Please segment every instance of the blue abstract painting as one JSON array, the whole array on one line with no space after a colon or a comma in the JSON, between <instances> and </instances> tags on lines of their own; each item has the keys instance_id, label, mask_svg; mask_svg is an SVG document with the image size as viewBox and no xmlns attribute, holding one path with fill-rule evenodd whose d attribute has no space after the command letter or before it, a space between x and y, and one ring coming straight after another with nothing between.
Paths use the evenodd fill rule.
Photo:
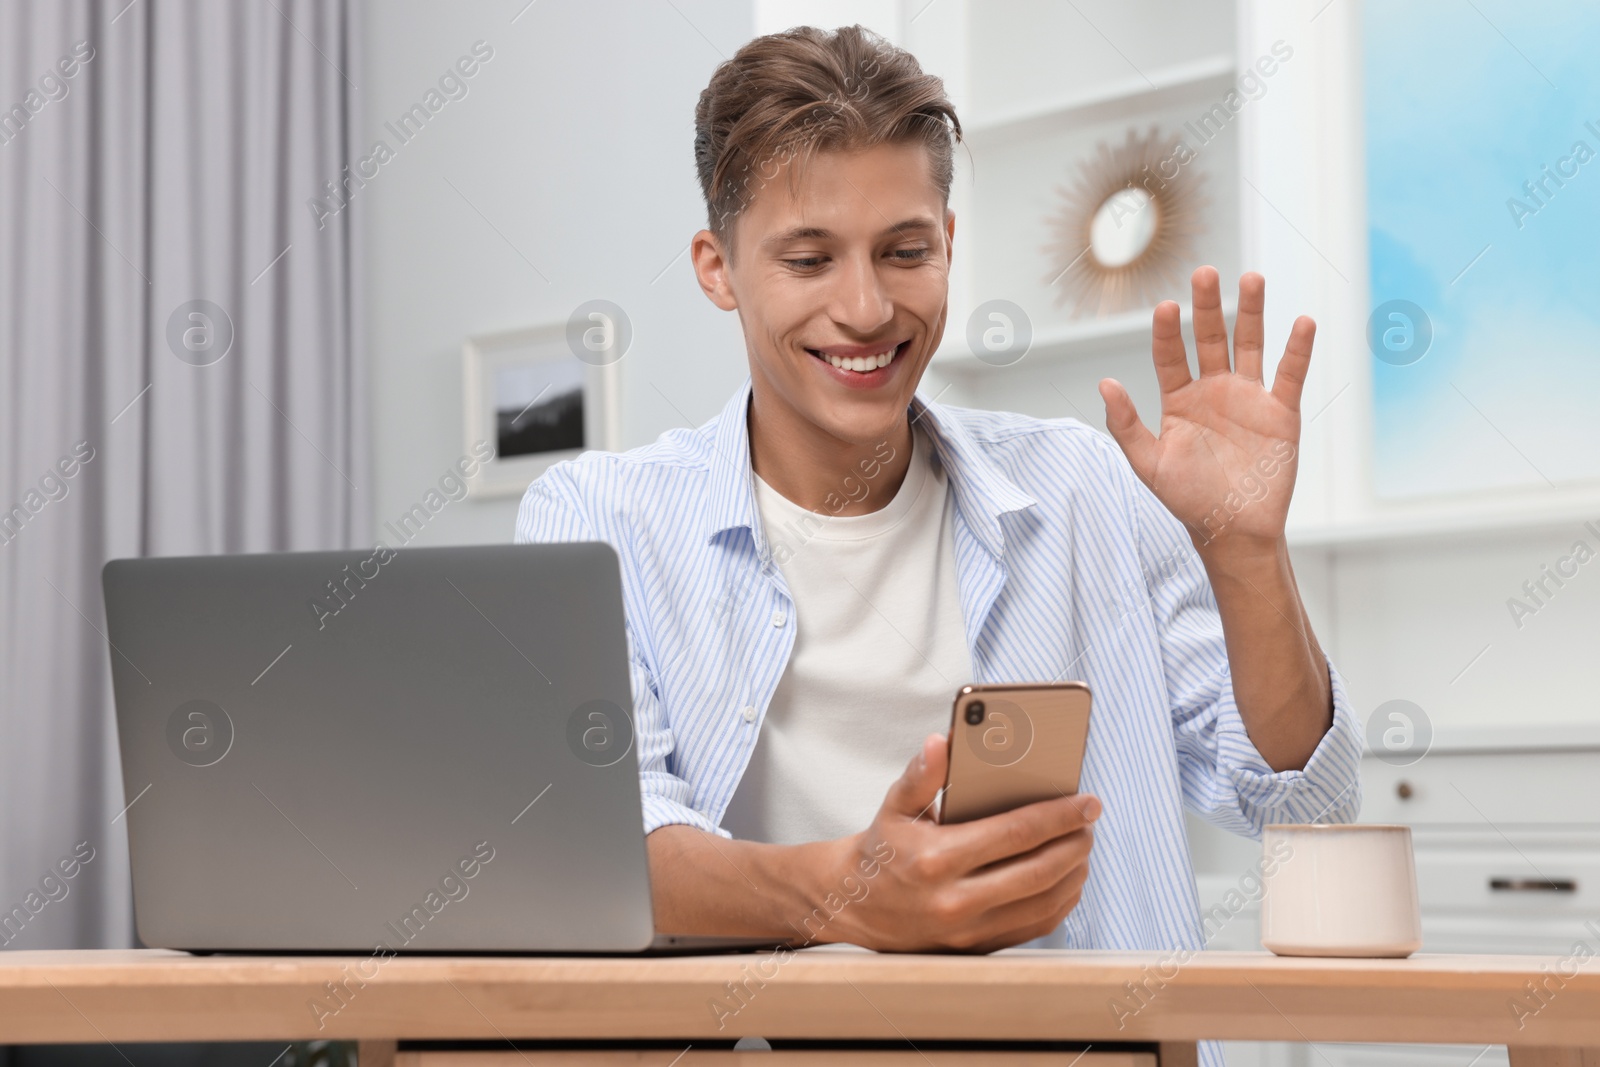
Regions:
<instances>
[{"instance_id":1,"label":"blue abstract painting","mask_svg":"<svg viewBox=\"0 0 1600 1067\"><path fill-rule=\"evenodd\" d=\"M1500 0L1407 0L1364 4L1363 32L1370 287L1375 491L1388 498L1579 486L1600 481L1600 2L1565 0L1532 6Z\"/></svg>"}]
</instances>

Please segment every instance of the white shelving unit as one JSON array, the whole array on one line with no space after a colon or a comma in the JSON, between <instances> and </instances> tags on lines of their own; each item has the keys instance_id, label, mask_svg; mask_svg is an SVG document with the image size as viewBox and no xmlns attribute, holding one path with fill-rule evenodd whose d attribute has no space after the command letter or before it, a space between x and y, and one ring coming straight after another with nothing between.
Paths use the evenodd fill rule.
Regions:
<instances>
[{"instance_id":1,"label":"white shelving unit","mask_svg":"<svg viewBox=\"0 0 1600 1067\"><path fill-rule=\"evenodd\" d=\"M1160 106L1171 102L1174 96L1197 91L1225 91L1232 86L1236 65L1232 54L1216 54L1142 74L1137 74L1059 99L1015 104L963 120L963 132L969 141L1009 136L1028 136L1046 127L1066 121L1094 120L1102 117L1105 112L1127 106L1142 107Z\"/></svg>"},{"instance_id":2,"label":"white shelving unit","mask_svg":"<svg viewBox=\"0 0 1600 1067\"><path fill-rule=\"evenodd\" d=\"M1160 411L1150 351L1151 305L1101 316L1075 316L1050 279L1060 271L1046 253L1048 220L1059 210L1058 188L1075 182L1079 164L1097 155L1100 144L1121 145L1130 130L1183 136L1185 123L1199 118L1233 88L1237 74L1234 0L1205 0L1176 7L1161 0L1085 1L1072 5L1033 0L988 4L943 1L933 6L914 5L914 20L903 23L903 43L943 78L962 118L964 138L951 205L957 216L955 264L944 340L928 372L929 383L947 402L1104 424L1098 380L1112 376L1126 384L1144 420L1155 425ZM1185 169L1186 178L1204 176L1206 230L1196 242L1194 261L1176 267L1171 297L1185 306L1185 332L1190 330L1187 277L1196 265L1215 264L1227 282L1241 271L1239 135L1232 125L1203 145ZM1034 338L1026 355L1015 364L995 367L976 358L966 344L966 326L973 308L990 299L1008 299L1027 314ZM1231 327L1234 309L1230 300L1225 309Z\"/></svg>"},{"instance_id":3,"label":"white shelving unit","mask_svg":"<svg viewBox=\"0 0 1600 1067\"><path fill-rule=\"evenodd\" d=\"M1066 324L1034 336L1026 359L1069 359L1075 354L1111 347L1119 349L1141 346L1148 355L1150 343L1152 310L1142 309ZM942 367L974 369L978 362L960 337L952 340L948 333L932 361ZM1225 319L1231 329L1236 318L1237 304L1227 300L1223 306ZM1192 308L1184 307L1181 316L1182 327L1187 335L1192 331Z\"/></svg>"}]
</instances>

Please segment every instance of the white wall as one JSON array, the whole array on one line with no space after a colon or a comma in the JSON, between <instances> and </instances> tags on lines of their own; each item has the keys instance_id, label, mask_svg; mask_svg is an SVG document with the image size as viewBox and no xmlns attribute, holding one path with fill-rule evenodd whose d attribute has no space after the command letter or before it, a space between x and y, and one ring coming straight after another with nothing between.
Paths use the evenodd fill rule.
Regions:
<instances>
[{"instance_id":1,"label":"white wall","mask_svg":"<svg viewBox=\"0 0 1600 1067\"><path fill-rule=\"evenodd\" d=\"M747 0L674 0L674 4L604 2L524 4L526 0L385 0L368 4L364 142L383 137L395 155L356 196L365 207L369 250L366 303L374 427L375 529L412 507L465 450L460 349L467 335L562 320L582 301L604 297L622 306L633 321L634 344L622 362L623 447L646 443L674 425L697 425L717 413L747 369L736 319L712 306L695 284L685 249L705 220L692 154L693 106L715 67L752 36L752 11ZM517 498L454 501L435 516L415 544L510 541ZM480 39L494 50L460 99L448 101L415 138L403 145L384 127L421 98Z\"/></svg>"},{"instance_id":2,"label":"white wall","mask_svg":"<svg viewBox=\"0 0 1600 1067\"><path fill-rule=\"evenodd\" d=\"M754 16L754 34L761 35L781 31L797 25L811 25L831 29L846 25L859 24L880 34L901 47L906 47L906 18L899 0L750 0Z\"/></svg>"}]
</instances>

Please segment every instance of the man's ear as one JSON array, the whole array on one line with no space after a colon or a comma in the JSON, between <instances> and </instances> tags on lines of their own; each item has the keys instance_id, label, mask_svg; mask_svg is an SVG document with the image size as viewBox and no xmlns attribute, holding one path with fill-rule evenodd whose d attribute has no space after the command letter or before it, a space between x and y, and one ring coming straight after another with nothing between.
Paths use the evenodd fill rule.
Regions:
<instances>
[{"instance_id":1,"label":"man's ear","mask_svg":"<svg viewBox=\"0 0 1600 1067\"><path fill-rule=\"evenodd\" d=\"M727 311L736 309L737 303L731 283L729 264L720 241L710 230L701 230L694 235L691 244L691 259L698 282L710 300L721 309Z\"/></svg>"}]
</instances>

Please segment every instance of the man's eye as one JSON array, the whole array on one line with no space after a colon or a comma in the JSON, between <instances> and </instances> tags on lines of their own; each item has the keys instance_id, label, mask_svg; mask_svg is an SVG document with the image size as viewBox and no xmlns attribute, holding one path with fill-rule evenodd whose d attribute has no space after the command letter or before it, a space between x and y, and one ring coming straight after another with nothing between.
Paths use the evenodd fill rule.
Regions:
<instances>
[{"instance_id":1,"label":"man's eye","mask_svg":"<svg viewBox=\"0 0 1600 1067\"><path fill-rule=\"evenodd\" d=\"M913 248L892 250L890 257L900 262L916 262L926 260L931 252L929 248ZM827 257L796 257L783 260L786 266L795 271L809 271L813 270L822 264Z\"/></svg>"}]
</instances>

